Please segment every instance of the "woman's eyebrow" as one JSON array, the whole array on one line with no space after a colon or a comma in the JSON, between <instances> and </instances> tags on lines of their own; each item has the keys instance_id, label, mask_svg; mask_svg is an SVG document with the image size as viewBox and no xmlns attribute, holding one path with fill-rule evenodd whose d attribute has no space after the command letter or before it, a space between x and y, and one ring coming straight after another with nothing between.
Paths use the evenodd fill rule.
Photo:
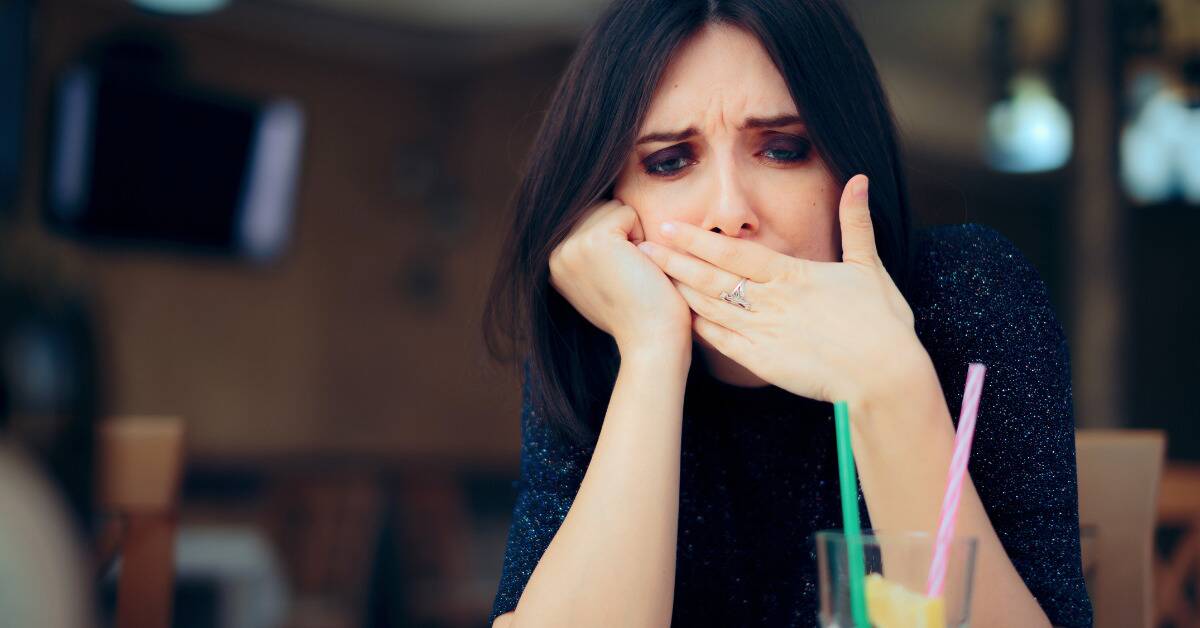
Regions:
<instances>
[{"instance_id":1,"label":"woman's eyebrow","mask_svg":"<svg viewBox=\"0 0 1200 628\"><path fill-rule=\"evenodd\" d=\"M779 127L803 123L803 118L796 114L783 114L767 117L747 117L738 130ZM699 133L695 126L683 130L671 132L655 132L644 135L636 141L635 145L654 142L678 142L689 138Z\"/></svg>"},{"instance_id":2,"label":"woman's eyebrow","mask_svg":"<svg viewBox=\"0 0 1200 628\"><path fill-rule=\"evenodd\" d=\"M635 145L654 142L675 142L684 140L698 134L696 127L690 127L681 131L671 132L655 132L644 135L635 142Z\"/></svg>"},{"instance_id":3,"label":"woman's eyebrow","mask_svg":"<svg viewBox=\"0 0 1200 628\"><path fill-rule=\"evenodd\" d=\"M750 117L745 120L739 130L762 128L780 127L803 123L803 118L796 114L782 114L770 117Z\"/></svg>"}]
</instances>

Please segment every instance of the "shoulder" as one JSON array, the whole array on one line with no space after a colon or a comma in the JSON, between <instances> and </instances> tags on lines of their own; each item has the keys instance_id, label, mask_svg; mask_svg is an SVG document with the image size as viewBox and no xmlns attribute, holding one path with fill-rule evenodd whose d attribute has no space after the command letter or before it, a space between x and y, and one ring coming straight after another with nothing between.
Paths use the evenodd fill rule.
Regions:
<instances>
[{"instance_id":1,"label":"shoulder","mask_svg":"<svg viewBox=\"0 0 1200 628\"><path fill-rule=\"evenodd\" d=\"M917 233L910 299L919 334L954 334L956 342L975 341L989 345L1016 340L1016 336L1026 337L1032 329L1054 337L1062 334L1050 302L1042 277L1016 246L993 229L982 225L955 225L925 229Z\"/></svg>"},{"instance_id":2,"label":"shoulder","mask_svg":"<svg viewBox=\"0 0 1200 628\"><path fill-rule=\"evenodd\" d=\"M982 360L1004 354L1065 351L1065 340L1041 277L1036 269L1013 243L992 228L976 224L932 227L918 231L914 240L913 279L909 295L918 334L931 353L964 353L960 357L970 360Z\"/></svg>"},{"instance_id":3,"label":"shoulder","mask_svg":"<svg viewBox=\"0 0 1200 628\"><path fill-rule=\"evenodd\" d=\"M914 239L914 298L922 303L936 301L939 297L976 295L1003 298L1045 298L1045 287L1037 271L1016 246L997 231L987 226L976 224L964 224L933 227L919 230Z\"/></svg>"}]
</instances>

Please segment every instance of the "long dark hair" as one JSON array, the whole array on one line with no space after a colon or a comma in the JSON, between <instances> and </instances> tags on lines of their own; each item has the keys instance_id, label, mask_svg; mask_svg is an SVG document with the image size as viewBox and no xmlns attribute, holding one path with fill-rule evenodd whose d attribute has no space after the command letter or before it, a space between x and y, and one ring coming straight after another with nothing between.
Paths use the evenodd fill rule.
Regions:
<instances>
[{"instance_id":1,"label":"long dark hair","mask_svg":"<svg viewBox=\"0 0 1200 628\"><path fill-rule=\"evenodd\" d=\"M533 145L513 206L513 221L494 276L484 316L484 337L493 358L524 363L535 409L580 443L594 442L615 382L619 358L613 339L583 318L549 283L549 256L591 205L610 197L663 70L681 42L712 22L740 27L757 37L781 73L806 123L813 145L841 186L859 172L871 179L871 210L879 253L886 268L903 292L908 282L910 226L908 197L893 117L872 60L854 24L837 0L616 0L587 32L559 83Z\"/></svg>"}]
</instances>

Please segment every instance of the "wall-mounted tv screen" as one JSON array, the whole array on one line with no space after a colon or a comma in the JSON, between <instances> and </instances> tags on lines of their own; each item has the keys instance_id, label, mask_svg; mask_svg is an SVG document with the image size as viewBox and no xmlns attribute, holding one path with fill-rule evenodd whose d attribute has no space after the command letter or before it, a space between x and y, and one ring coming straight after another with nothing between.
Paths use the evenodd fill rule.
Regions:
<instances>
[{"instance_id":1,"label":"wall-mounted tv screen","mask_svg":"<svg viewBox=\"0 0 1200 628\"><path fill-rule=\"evenodd\" d=\"M26 93L29 33L31 9L29 0L0 0L0 214L4 212L14 204L21 184L24 113Z\"/></svg>"},{"instance_id":2,"label":"wall-mounted tv screen","mask_svg":"<svg viewBox=\"0 0 1200 628\"><path fill-rule=\"evenodd\" d=\"M258 102L172 82L145 80L126 74L105 75L87 66L79 66L65 73L56 86L47 166L46 209L49 222L63 232L91 241L118 245L155 244L259 260L277 258L287 242L301 160L304 117L299 105L287 100Z\"/></svg>"}]
</instances>

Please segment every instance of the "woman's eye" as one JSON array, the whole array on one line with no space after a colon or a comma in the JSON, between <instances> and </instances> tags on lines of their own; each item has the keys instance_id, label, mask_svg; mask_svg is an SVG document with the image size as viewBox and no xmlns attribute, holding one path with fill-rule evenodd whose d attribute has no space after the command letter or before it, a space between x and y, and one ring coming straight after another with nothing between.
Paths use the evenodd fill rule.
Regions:
<instances>
[{"instance_id":1,"label":"woman's eye","mask_svg":"<svg viewBox=\"0 0 1200 628\"><path fill-rule=\"evenodd\" d=\"M664 177L673 175L694 163L689 150L678 150L678 146L655 153L644 160L643 165L645 172L650 175Z\"/></svg>"},{"instance_id":2,"label":"woman's eye","mask_svg":"<svg viewBox=\"0 0 1200 628\"><path fill-rule=\"evenodd\" d=\"M807 158L811 149L811 144L808 140L801 138L785 141L773 141L763 150L761 154L771 161L783 163L790 163L802 161Z\"/></svg>"},{"instance_id":3,"label":"woman's eye","mask_svg":"<svg viewBox=\"0 0 1200 628\"><path fill-rule=\"evenodd\" d=\"M657 162L647 166L647 172L651 174L670 174L682 169L691 163L685 158L679 157L673 159Z\"/></svg>"}]
</instances>

